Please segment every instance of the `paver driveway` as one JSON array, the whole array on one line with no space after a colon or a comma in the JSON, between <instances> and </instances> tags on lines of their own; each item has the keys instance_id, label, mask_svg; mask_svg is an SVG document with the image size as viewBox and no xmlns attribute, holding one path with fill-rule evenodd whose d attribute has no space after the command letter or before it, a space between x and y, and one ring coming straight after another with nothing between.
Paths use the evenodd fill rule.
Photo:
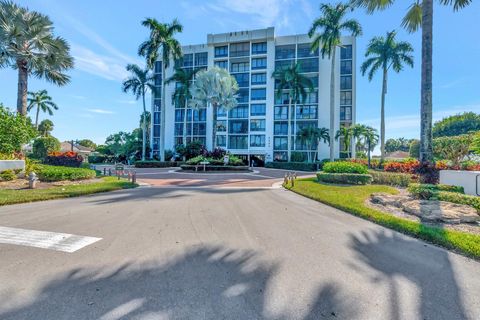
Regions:
<instances>
[{"instance_id":1,"label":"paver driveway","mask_svg":"<svg viewBox=\"0 0 480 320\"><path fill-rule=\"evenodd\" d=\"M311 319L480 319L480 263L391 231L284 190L252 187L227 188L219 177L217 184L206 183L197 188L183 188L170 184L163 187L148 187L86 197L4 207L0 207L0 226L87 236L101 239L73 253L0 243L0 319Z\"/></svg>"}]
</instances>

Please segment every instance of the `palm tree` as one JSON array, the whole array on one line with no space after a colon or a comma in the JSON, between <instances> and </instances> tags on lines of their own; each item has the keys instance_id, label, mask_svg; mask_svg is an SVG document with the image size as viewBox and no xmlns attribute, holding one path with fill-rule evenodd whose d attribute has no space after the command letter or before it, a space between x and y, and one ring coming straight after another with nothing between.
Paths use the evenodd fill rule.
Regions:
<instances>
[{"instance_id":1,"label":"palm tree","mask_svg":"<svg viewBox=\"0 0 480 320\"><path fill-rule=\"evenodd\" d=\"M422 50L421 83L421 108L420 112L421 118L420 123L421 127L420 131L420 160L423 164L427 164L433 161L432 132L432 80L433 40L433 0L416 0L409 8L405 16L402 21L402 26L408 31L412 33L422 27ZM351 0L353 5L365 7L370 14L378 10L383 10L393 4L394 0L383 1L375 0ZM454 12L461 9L473 2L473 0L439 0L440 4L445 5L453 5Z\"/></svg>"},{"instance_id":2,"label":"palm tree","mask_svg":"<svg viewBox=\"0 0 480 320\"><path fill-rule=\"evenodd\" d=\"M148 148L150 140L149 138L149 134L151 131L151 113L148 111L145 112L140 115L139 127L142 128L142 140L143 138L143 131L147 132L146 133L146 149ZM145 129L145 130L143 129L144 127Z\"/></svg>"},{"instance_id":3,"label":"palm tree","mask_svg":"<svg viewBox=\"0 0 480 320\"><path fill-rule=\"evenodd\" d=\"M165 81L167 85L173 82L178 83L172 96L173 103L178 107L184 109L183 130L183 135L182 140L183 144L186 144L187 120L187 111L188 101L191 97L190 93L190 89L193 82L194 76L201 70L197 69L187 69L177 68L172 76Z\"/></svg>"},{"instance_id":4,"label":"palm tree","mask_svg":"<svg viewBox=\"0 0 480 320\"><path fill-rule=\"evenodd\" d=\"M314 155L317 151L318 145L322 139L324 143L328 143L330 138L329 136L329 132L327 128L322 128L312 127L308 126L310 127L305 127L299 131L297 135L303 143L305 143L309 149L309 152L307 152L307 156L308 162L313 162L315 159Z\"/></svg>"},{"instance_id":5,"label":"palm tree","mask_svg":"<svg viewBox=\"0 0 480 320\"><path fill-rule=\"evenodd\" d=\"M59 86L67 85L71 78L63 72L73 67L73 59L70 54L69 44L64 39L53 34L53 25L48 16L21 7L10 1L2 0L0 4L0 68L9 67L18 70L17 112L25 116L27 112L28 77L32 75L37 78L44 79Z\"/></svg>"},{"instance_id":6,"label":"palm tree","mask_svg":"<svg viewBox=\"0 0 480 320\"><path fill-rule=\"evenodd\" d=\"M381 104L381 122L380 129L381 143L380 147L381 151L381 161L383 162L385 155L385 97L387 93L387 86L388 70L391 68L397 73L403 70L403 64L413 67L414 62L412 54L413 49L410 43L406 42L397 42L395 38L397 32L393 31L387 33L386 37L374 37L370 42L367 48L365 55L368 59L361 64L361 71L363 76L368 72L368 79L371 81L376 72L381 69L383 73Z\"/></svg>"},{"instance_id":7,"label":"palm tree","mask_svg":"<svg viewBox=\"0 0 480 320\"><path fill-rule=\"evenodd\" d=\"M335 91L336 51L338 47L341 47L341 42L342 32L346 31L352 36L358 36L362 34L362 28L358 21L351 19L346 19L346 15L351 10L351 6L341 3L335 5L323 4L319 7L322 14L319 18L315 19L308 33L309 37L314 39L311 46L312 52L321 47L322 58L328 57L331 61L330 97L330 132L334 133L335 127ZM333 133L330 137L330 161L334 161L335 146ZM319 28L321 33L316 33Z\"/></svg>"},{"instance_id":8,"label":"palm tree","mask_svg":"<svg viewBox=\"0 0 480 320\"><path fill-rule=\"evenodd\" d=\"M154 81L154 76L151 74L149 69L142 70L138 65L132 64L127 64L126 70L130 72L130 77L123 81L122 85L122 89L125 93L130 92L134 95L136 99L142 98L143 106L143 114L147 113L146 109L145 96L147 91L149 90L155 94L156 91ZM146 123L144 120L142 129L143 133L142 150L142 161L145 160L146 148L146 136L147 128Z\"/></svg>"},{"instance_id":9,"label":"palm tree","mask_svg":"<svg viewBox=\"0 0 480 320\"><path fill-rule=\"evenodd\" d=\"M287 92L289 100L288 109L288 139L287 143L288 149L288 161L290 161L291 155L291 141L292 131L291 127L292 107L292 103L305 103L308 93L314 90L313 84L311 79L300 73L300 64L295 62L295 65L288 67L275 70L272 75L276 82L277 87L275 95L276 95L276 99L280 99L285 91ZM294 130L296 130L296 117L294 113ZM294 140L294 151L296 142Z\"/></svg>"},{"instance_id":10,"label":"palm tree","mask_svg":"<svg viewBox=\"0 0 480 320\"><path fill-rule=\"evenodd\" d=\"M39 125L38 128L39 133L43 136L46 137L50 135L51 131L53 131L54 125L52 121L48 119L44 119L46 120L42 120Z\"/></svg>"},{"instance_id":11,"label":"palm tree","mask_svg":"<svg viewBox=\"0 0 480 320\"><path fill-rule=\"evenodd\" d=\"M205 71L203 70L199 72L193 85L190 90L190 93L192 98L189 103L190 107L197 109L209 107L209 106L213 108L212 137L212 151L216 148L217 117L218 109L220 106L226 110L231 110L237 106L237 100L238 82L226 70L218 67L214 67Z\"/></svg>"},{"instance_id":12,"label":"palm tree","mask_svg":"<svg viewBox=\"0 0 480 320\"><path fill-rule=\"evenodd\" d=\"M58 106L54 103L46 90L42 90L37 92L28 92L29 97L28 99L28 103L27 111L31 112L36 106L37 110L36 111L35 126L38 130L38 125L39 113L41 109L45 114L47 111L50 116L54 115L52 109L58 110Z\"/></svg>"},{"instance_id":13,"label":"palm tree","mask_svg":"<svg viewBox=\"0 0 480 320\"><path fill-rule=\"evenodd\" d=\"M378 142L379 137L376 129L372 128L372 127L361 124L357 124L351 127L352 132L352 136L357 139L358 139L366 144L367 148L368 158L368 166L370 169L371 165L371 153Z\"/></svg>"},{"instance_id":14,"label":"palm tree","mask_svg":"<svg viewBox=\"0 0 480 320\"><path fill-rule=\"evenodd\" d=\"M348 158L351 158L351 146L350 148L352 137L353 139L353 131L351 126L341 126L337 131L334 138L338 141L341 137L343 140L344 148Z\"/></svg>"},{"instance_id":15,"label":"palm tree","mask_svg":"<svg viewBox=\"0 0 480 320\"><path fill-rule=\"evenodd\" d=\"M162 55L161 74L163 80L166 75L166 70L170 64L170 60L179 58L182 54L180 43L174 38L175 34L183 31L183 27L176 18L168 24L158 22L155 18L148 18L142 21L142 25L148 28L150 32L149 39L140 44L138 51L138 54L146 58L148 68L153 69L155 64L158 59L160 50ZM165 158L165 106L166 102L165 93L166 83L162 80L161 106L161 122L160 157L163 162Z\"/></svg>"}]
</instances>

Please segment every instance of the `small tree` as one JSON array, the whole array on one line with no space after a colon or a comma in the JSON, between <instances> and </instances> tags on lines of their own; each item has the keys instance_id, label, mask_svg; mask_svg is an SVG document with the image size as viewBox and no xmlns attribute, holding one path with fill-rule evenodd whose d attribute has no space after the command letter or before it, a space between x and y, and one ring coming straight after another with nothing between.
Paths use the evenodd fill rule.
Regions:
<instances>
[{"instance_id":1,"label":"small tree","mask_svg":"<svg viewBox=\"0 0 480 320\"><path fill-rule=\"evenodd\" d=\"M350 128L353 137L361 141L367 146L368 167L371 168L371 152L378 143L379 137L377 130L369 126L361 124L356 124Z\"/></svg>"},{"instance_id":2,"label":"small tree","mask_svg":"<svg viewBox=\"0 0 480 320\"><path fill-rule=\"evenodd\" d=\"M415 158L418 159L420 154L420 141L417 139L412 139L409 149L409 155L411 158Z\"/></svg>"},{"instance_id":3,"label":"small tree","mask_svg":"<svg viewBox=\"0 0 480 320\"><path fill-rule=\"evenodd\" d=\"M42 90L35 92L28 92L28 104L27 111L31 111L36 108L35 126L38 130L38 122L40 110L45 113L48 113L51 117L53 114L52 110L58 110L58 106L54 103L46 90Z\"/></svg>"},{"instance_id":4,"label":"small tree","mask_svg":"<svg viewBox=\"0 0 480 320\"><path fill-rule=\"evenodd\" d=\"M329 133L327 128L306 127L299 131L297 136L306 144L309 149L307 153L307 161L312 163L315 159L315 154L317 150L319 143L322 139L324 143L328 143L330 138Z\"/></svg>"},{"instance_id":5,"label":"small tree","mask_svg":"<svg viewBox=\"0 0 480 320\"><path fill-rule=\"evenodd\" d=\"M92 140L88 139L83 139L78 141L77 140L78 145L95 150L97 146Z\"/></svg>"},{"instance_id":6,"label":"small tree","mask_svg":"<svg viewBox=\"0 0 480 320\"><path fill-rule=\"evenodd\" d=\"M38 127L39 134L45 137L49 136L53 130L54 126L53 122L50 120L46 119L42 121L41 121Z\"/></svg>"},{"instance_id":7,"label":"small tree","mask_svg":"<svg viewBox=\"0 0 480 320\"><path fill-rule=\"evenodd\" d=\"M20 152L23 145L28 143L35 137L37 133L30 120L30 119L14 113L3 107L3 106L0 102L0 153L8 155Z\"/></svg>"},{"instance_id":8,"label":"small tree","mask_svg":"<svg viewBox=\"0 0 480 320\"><path fill-rule=\"evenodd\" d=\"M459 165L463 158L465 158L469 153L473 139L473 135L458 135L460 136L447 137L435 138L433 141L434 153L435 157L451 161L454 166Z\"/></svg>"},{"instance_id":9,"label":"small tree","mask_svg":"<svg viewBox=\"0 0 480 320\"><path fill-rule=\"evenodd\" d=\"M462 114L453 115L442 119L434 124L433 129L433 137L436 138L444 136L455 136L463 134L467 134L473 131L480 131L480 115L473 112L466 112Z\"/></svg>"},{"instance_id":10,"label":"small tree","mask_svg":"<svg viewBox=\"0 0 480 320\"><path fill-rule=\"evenodd\" d=\"M48 154L53 152L60 151L60 145L61 147L59 140L54 137L50 136L47 136L43 137L36 138L33 144L33 156L39 159L44 159Z\"/></svg>"},{"instance_id":11,"label":"small tree","mask_svg":"<svg viewBox=\"0 0 480 320\"><path fill-rule=\"evenodd\" d=\"M336 132L335 136L335 140L337 140L337 141L341 138L343 139L343 143L345 151L347 154L347 158L351 158L351 146L350 148L352 137L353 139L353 134L352 127L344 126L343 126Z\"/></svg>"}]
</instances>

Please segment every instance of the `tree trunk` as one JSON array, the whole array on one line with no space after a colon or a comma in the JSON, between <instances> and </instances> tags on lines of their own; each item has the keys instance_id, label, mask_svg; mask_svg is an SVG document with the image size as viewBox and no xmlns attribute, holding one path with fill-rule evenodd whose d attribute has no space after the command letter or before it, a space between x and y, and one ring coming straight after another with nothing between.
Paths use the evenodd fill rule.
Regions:
<instances>
[{"instance_id":1,"label":"tree trunk","mask_svg":"<svg viewBox=\"0 0 480 320\"><path fill-rule=\"evenodd\" d=\"M212 136L212 152L216 147L216 142L217 124L217 106L216 104L212 104L213 119Z\"/></svg>"},{"instance_id":2,"label":"tree trunk","mask_svg":"<svg viewBox=\"0 0 480 320\"><path fill-rule=\"evenodd\" d=\"M165 131L166 119L166 96L165 98L166 87L165 83L166 75L165 61L162 61L162 85L161 102L161 106L160 111L161 109L161 126L160 130L161 132L159 154L160 152L160 159L161 161L165 161L165 135L166 129Z\"/></svg>"},{"instance_id":3,"label":"tree trunk","mask_svg":"<svg viewBox=\"0 0 480 320\"><path fill-rule=\"evenodd\" d=\"M331 65L330 100L330 130L329 128L330 134L330 161L334 161L335 153L335 140L334 136L335 136L334 132L335 124L335 68L336 50L336 46L333 50L331 57L332 61L331 60Z\"/></svg>"},{"instance_id":4,"label":"tree trunk","mask_svg":"<svg viewBox=\"0 0 480 320\"><path fill-rule=\"evenodd\" d=\"M432 57L433 35L433 0L422 0L422 59L421 90L421 117L420 140L420 161L424 163L433 161L432 138Z\"/></svg>"},{"instance_id":5,"label":"tree trunk","mask_svg":"<svg viewBox=\"0 0 480 320\"><path fill-rule=\"evenodd\" d=\"M36 116L35 125L35 126L38 131L38 122L40 109L40 105L38 103L37 108Z\"/></svg>"},{"instance_id":6,"label":"tree trunk","mask_svg":"<svg viewBox=\"0 0 480 320\"><path fill-rule=\"evenodd\" d=\"M28 81L28 72L27 65L26 61L17 61L18 73L18 81L17 104L17 112L25 117L27 114L27 103Z\"/></svg>"},{"instance_id":7,"label":"tree trunk","mask_svg":"<svg viewBox=\"0 0 480 320\"><path fill-rule=\"evenodd\" d=\"M291 159L291 118L291 112L292 98L293 97L289 96L289 101L288 114L287 118L288 120L288 124L287 129L288 127L288 131L287 150L288 148L287 155L287 159L290 163Z\"/></svg>"},{"instance_id":8,"label":"tree trunk","mask_svg":"<svg viewBox=\"0 0 480 320\"><path fill-rule=\"evenodd\" d=\"M142 125L142 161L145 161L146 149L146 137L147 125L146 112L145 95L145 91L142 92L143 106L143 113L142 120L143 118Z\"/></svg>"},{"instance_id":9,"label":"tree trunk","mask_svg":"<svg viewBox=\"0 0 480 320\"><path fill-rule=\"evenodd\" d=\"M386 65L384 65L383 68L383 82L382 86L381 107L381 122L380 126L381 146L380 145L381 152L381 160L379 160L383 163L385 156L385 99L387 91L387 78L388 74Z\"/></svg>"}]
</instances>

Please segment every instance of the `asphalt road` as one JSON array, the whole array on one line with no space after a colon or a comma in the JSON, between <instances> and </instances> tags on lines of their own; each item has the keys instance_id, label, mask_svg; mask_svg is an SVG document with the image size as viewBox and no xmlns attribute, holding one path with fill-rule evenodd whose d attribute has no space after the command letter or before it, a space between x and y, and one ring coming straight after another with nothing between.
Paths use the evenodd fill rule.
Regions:
<instances>
[{"instance_id":1,"label":"asphalt road","mask_svg":"<svg viewBox=\"0 0 480 320\"><path fill-rule=\"evenodd\" d=\"M177 186L141 188L79 198L10 206L0 208L0 226L80 235L102 239L72 253L10 244L0 244L0 319L283 319L480 319L480 263L414 239L399 234L284 190L252 187L225 188L207 184L203 187L187 188Z\"/></svg>"}]
</instances>

